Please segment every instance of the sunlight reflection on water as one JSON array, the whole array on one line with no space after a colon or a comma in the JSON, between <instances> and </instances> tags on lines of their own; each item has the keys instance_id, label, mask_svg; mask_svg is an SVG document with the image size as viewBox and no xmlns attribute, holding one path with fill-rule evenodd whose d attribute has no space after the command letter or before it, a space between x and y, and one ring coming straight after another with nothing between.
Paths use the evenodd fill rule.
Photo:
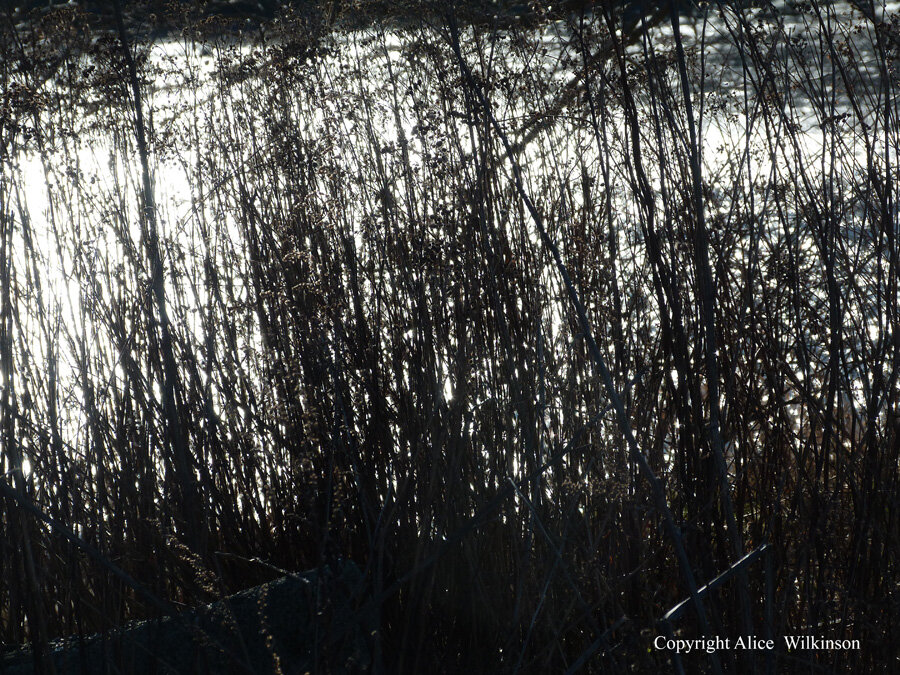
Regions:
<instances>
[{"instance_id":1,"label":"sunlight reflection on water","mask_svg":"<svg viewBox=\"0 0 900 675\"><path fill-rule=\"evenodd\" d=\"M222 204L203 161L228 136L246 142L239 159L250 166L268 148L255 137L265 138L276 122L252 97L266 91L266 83L253 79L226 81L222 76L224 60L246 58L259 46L222 44L215 52L181 41L163 41L152 46L151 66L159 70L146 101L157 138L166 140L153 165L160 238L165 242L168 294L178 297L175 319L196 345L204 342L203 314L211 301L207 288L195 278L208 262L227 267L231 257L249 256L241 226ZM111 291L93 285L97 275L131 277L124 284L146 282L146 270L127 271L143 241L136 187L140 182L138 160L124 146L122 126L85 130L79 141L44 153L22 152L14 158L23 190L20 201L43 266L40 303L62 317L59 377L65 388L78 382L78 354L67 346L96 339L91 314L100 296ZM365 174L374 158L357 156L355 148L375 147L374 161L387 163L400 152L408 153L411 166L425 177L430 157L410 110L414 98L393 88L389 70L401 71L412 89L415 63L408 34L361 32L337 37L320 65L319 100L271 100L294 115L299 134L334 145L360 201L343 205L362 259L378 255L365 240L363 222L380 208L401 208L396 180L373 187ZM681 32L690 48L705 44L706 71L720 73L720 81L709 86L709 101L722 103L720 110L704 110L701 131L704 175L717 178L741 165L747 181L791 171L791 162L828 171L824 162L831 137L825 131L824 85L820 91L798 91L773 130L751 116L731 113L747 96L755 110L745 72L723 22L714 15L706 25L698 19L686 22ZM584 120L565 115L523 148L520 158L529 190L552 192L547 186L572 181L579 163L590 165L597 160L594 139L584 132ZM523 64L513 55L505 67L547 85L546 97L576 77L577 47L568 27L556 22L532 38L544 48L527 55ZM611 200L622 257L619 273L623 282L647 273L646 251L635 222L640 218L636 203L613 192ZM569 313L553 266L545 261L541 274L550 298L546 303L547 342L556 345L579 340L566 318ZM502 91L493 98L503 124L513 133L530 112L533 99L504 97ZM575 189L546 216L554 224L570 222L576 212L590 207ZM124 380L120 344L101 365L100 379L109 382ZM866 147L858 143L841 150L841 163L864 163ZM791 146L784 145L776 158L764 151L792 125L796 128ZM78 406L66 410L66 424L76 433L88 423ZM464 112L459 114L460 155L472 156ZM243 336L249 350L264 348L259 327L248 327ZM604 111L614 135L619 133L624 117L612 104ZM710 217L731 218L725 184L721 206L709 204ZM452 376L442 365L443 397L450 403L456 391ZM31 264L25 245L15 247L13 263L22 270ZM786 17L786 32L797 35L809 29L798 17ZM35 351L47 359L47 336L34 334ZM880 339L879 322L870 317L865 328L870 340ZM661 193L666 179L660 172L650 172L651 187ZM813 238L804 235L797 244L805 255L815 250ZM739 263L749 259L749 237L734 253ZM243 171L241 164L216 168L219 177ZM863 387L856 382L851 389L857 405L863 405ZM654 34L662 45L672 34L665 25ZM654 333L660 329L655 309L646 310ZM839 100L828 114L849 112L848 103ZM148 383L148 395L160 400L159 382ZM220 396L212 402L217 415L229 408ZM272 175L272 185L259 188L290 190ZM247 299L249 291L237 281L236 297ZM625 144L613 145L623 153L613 164L626 162ZM867 120L851 118L843 123L854 129ZM534 246L539 242L534 228L524 234ZM863 56L864 35L854 37ZM821 65L823 83L833 74ZM825 304L824 289L811 290ZM224 129L217 139L209 129ZM644 116L653 114L645 100ZM512 164L503 158L509 176Z\"/></svg>"}]
</instances>

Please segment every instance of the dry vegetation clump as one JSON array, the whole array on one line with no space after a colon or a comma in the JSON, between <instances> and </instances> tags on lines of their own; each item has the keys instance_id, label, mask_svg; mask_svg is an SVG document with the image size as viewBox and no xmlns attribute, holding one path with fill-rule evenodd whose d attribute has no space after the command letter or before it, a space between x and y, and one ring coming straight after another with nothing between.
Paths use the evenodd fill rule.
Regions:
<instances>
[{"instance_id":1,"label":"dry vegetation clump","mask_svg":"<svg viewBox=\"0 0 900 675\"><path fill-rule=\"evenodd\" d=\"M2 22L0 125L0 641L8 646L31 642L45 668L49 638L93 633L176 606L197 606L281 575L349 558L365 572L359 616L379 617L369 648L385 671L672 672L881 671L896 657L900 357L896 18L878 8L814 3L783 8L715 6L638 17L606 4L522 24L460 21L452 14L404 26L331 32L328 12L286 10L250 31L179 9L184 31L153 43L134 35L127 20L105 35L69 6L27 23ZM681 637L754 635L776 637L777 651L676 655L652 649L653 638L668 631ZM860 651L785 652L780 637L803 634L860 641ZM697 590L725 572L716 589Z\"/></svg>"}]
</instances>

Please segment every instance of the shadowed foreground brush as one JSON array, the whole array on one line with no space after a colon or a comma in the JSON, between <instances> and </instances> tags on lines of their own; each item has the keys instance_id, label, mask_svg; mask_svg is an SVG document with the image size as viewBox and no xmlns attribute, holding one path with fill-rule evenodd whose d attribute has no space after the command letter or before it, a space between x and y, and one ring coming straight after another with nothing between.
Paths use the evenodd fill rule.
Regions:
<instances>
[{"instance_id":1,"label":"shadowed foreground brush","mask_svg":"<svg viewBox=\"0 0 900 675\"><path fill-rule=\"evenodd\" d=\"M49 659L56 673L104 672L153 673L220 673L224 672L269 673L322 671L332 673L354 673L373 667L368 639L375 627L369 617L355 606L361 580L359 569L346 562L341 569L284 577L173 618L146 621L116 629L101 635L81 636L53 646ZM2 662L3 672L9 675L24 675L35 672L32 655L27 653L7 655Z\"/></svg>"}]
</instances>

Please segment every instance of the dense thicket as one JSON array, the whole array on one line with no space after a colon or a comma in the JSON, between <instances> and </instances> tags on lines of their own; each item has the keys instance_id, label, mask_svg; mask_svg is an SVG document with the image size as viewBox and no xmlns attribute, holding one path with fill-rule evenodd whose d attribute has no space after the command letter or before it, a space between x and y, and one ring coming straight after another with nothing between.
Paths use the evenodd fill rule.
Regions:
<instances>
[{"instance_id":1,"label":"dense thicket","mask_svg":"<svg viewBox=\"0 0 900 675\"><path fill-rule=\"evenodd\" d=\"M382 626L371 644L389 672L475 670L656 672L679 665L651 647L665 613L749 552L762 552L670 622L677 635L811 635L861 640L861 651L691 654L682 659L689 672L881 670L896 657L900 355L898 206L897 15L815 2L779 9L706 6L691 19L664 11L624 17L604 6L526 28L458 27L452 18L399 29L330 34L323 22L288 11L250 35L208 17L152 48L126 33L92 33L89 18L67 6L25 23L4 22L0 71L0 457L4 495L0 508L0 638L6 645L96 631L160 610L116 571L120 569L165 601L195 605L281 574L349 557L362 567Z\"/></svg>"}]
</instances>

